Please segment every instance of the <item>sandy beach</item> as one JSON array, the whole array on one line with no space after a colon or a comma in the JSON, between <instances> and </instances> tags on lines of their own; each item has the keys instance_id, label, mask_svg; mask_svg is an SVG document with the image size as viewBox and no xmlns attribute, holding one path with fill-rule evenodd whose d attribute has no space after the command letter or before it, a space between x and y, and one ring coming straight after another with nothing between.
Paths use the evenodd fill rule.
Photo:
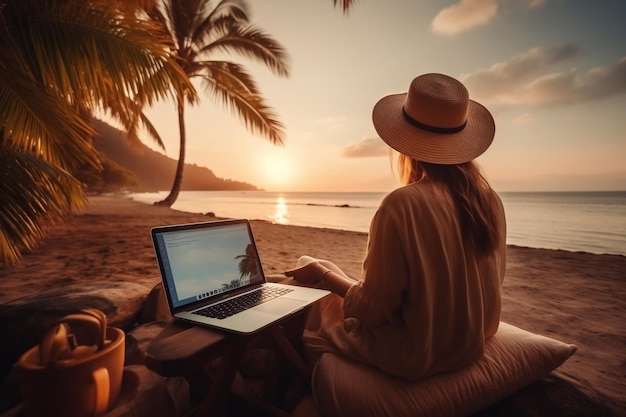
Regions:
<instances>
[{"instance_id":1,"label":"sandy beach","mask_svg":"<svg viewBox=\"0 0 626 417\"><path fill-rule=\"evenodd\" d=\"M626 257L509 246L507 272L504 288L502 320L527 330L578 345L578 352L555 372L569 380L590 396L605 403L618 412L626 409ZM187 213L140 203L120 197L103 196L90 198L90 205L84 212L69 219L66 224L55 227L37 250L24 255L22 263L16 266L3 266L0 270L0 303L72 283L99 281L131 281L145 285L148 291L160 281L148 229L152 226L211 220L204 215ZM253 227L265 271L268 276L280 276L284 270L293 266L300 255L304 254L333 260L352 276L358 277L368 235L362 233L271 224L263 221L253 221Z\"/></svg>"}]
</instances>

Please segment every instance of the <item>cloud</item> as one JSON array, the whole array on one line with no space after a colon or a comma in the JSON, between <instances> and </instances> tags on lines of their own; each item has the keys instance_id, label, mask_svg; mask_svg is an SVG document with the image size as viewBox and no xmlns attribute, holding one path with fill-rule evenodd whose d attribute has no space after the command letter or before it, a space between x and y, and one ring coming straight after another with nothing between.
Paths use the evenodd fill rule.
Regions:
<instances>
[{"instance_id":1,"label":"cloud","mask_svg":"<svg viewBox=\"0 0 626 417\"><path fill-rule=\"evenodd\" d=\"M481 70L473 74L460 77L472 95L482 100L499 101L516 100L519 87L541 76L554 65L560 64L579 55L580 51L575 45L567 44L558 47L546 48L534 48L513 57L508 61L496 63L489 68Z\"/></svg>"},{"instance_id":2,"label":"cloud","mask_svg":"<svg viewBox=\"0 0 626 417\"><path fill-rule=\"evenodd\" d=\"M481 26L488 24L497 14L498 8L498 0L461 0L461 1L440 11L431 23L431 30L436 33L451 36Z\"/></svg>"},{"instance_id":3,"label":"cloud","mask_svg":"<svg viewBox=\"0 0 626 417\"><path fill-rule=\"evenodd\" d=\"M498 15L500 0L460 0L459 2L440 11L435 17L431 23L431 29L434 33L451 36L468 31L474 28L487 25ZM528 7L534 9L542 7L548 0L526 0Z\"/></svg>"},{"instance_id":4,"label":"cloud","mask_svg":"<svg viewBox=\"0 0 626 417\"><path fill-rule=\"evenodd\" d=\"M350 143L341 150L341 155L348 158L356 158L373 157L388 156L388 147L380 138L369 138Z\"/></svg>"},{"instance_id":5,"label":"cloud","mask_svg":"<svg viewBox=\"0 0 626 417\"><path fill-rule=\"evenodd\" d=\"M578 87L580 94L587 99L599 99L610 96L626 93L626 56L620 59L613 64L605 67L595 67L588 71L584 80Z\"/></svg>"},{"instance_id":6,"label":"cloud","mask_svg":"<svg viewBox=\"0 0 626 417\"><path fill-rule=\"evenodd\" d=\"M479 101L508 105L517 105L550 106L568 104L575 102L599 100L607 97L626 93L626 56L609 65L595 67L585 73L572 69L558 72L554 67L580 55L580 51L576 46L569 44L558 47L548 48L535 48L516 56L505 62L501 62L472 74L459 77L469 90L472 97Z\"/></svg>"}]
</instances>

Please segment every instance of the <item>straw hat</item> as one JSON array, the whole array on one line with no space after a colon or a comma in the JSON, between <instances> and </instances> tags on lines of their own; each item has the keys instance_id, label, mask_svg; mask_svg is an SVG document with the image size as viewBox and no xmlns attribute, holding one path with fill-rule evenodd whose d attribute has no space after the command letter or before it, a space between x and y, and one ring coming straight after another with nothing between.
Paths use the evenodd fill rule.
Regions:
<instances>
[{"instance_id":1,"label":"straw hat","mask_svg":"<svg viewBox=\"0 0 626 417\"><path fill-rule=\"evenodd\" d=\"M411 84L407 93L385 96L373 107L373 122L376 130L382 139L391 147L401 153L420 161L439 164L458 164L470 161L482 154L490 145L495 134L495 125L492 115L485 107L470 99L467 90L461 82L448 76L440 74L425 74L414 79Z\"/></svg>"}]
</instances>

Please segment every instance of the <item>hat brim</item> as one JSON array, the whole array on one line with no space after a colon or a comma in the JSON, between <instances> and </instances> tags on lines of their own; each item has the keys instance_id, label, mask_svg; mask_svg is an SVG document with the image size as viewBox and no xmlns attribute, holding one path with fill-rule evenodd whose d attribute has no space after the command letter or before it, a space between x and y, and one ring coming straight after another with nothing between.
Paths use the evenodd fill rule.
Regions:
<instances>
[{"instance_id":1,"label":"hat brim","mask_svg":"<svg viewBox=\"0 0 626 417\"><path fill-rule=\"evenodd\" d=\"M467 122L463 130L456 133L436 133L421 129L410 124L403 116L402 110L406 97L406 93L385 96L378 101L374 107L372 117L374 126L381 139L398 152L420 161L439 164L458 164L467 162L476 158L486 151L492 142L495 134L495 123L491 114L485 107L473 100L469 100Z\"/></svg>"}]
</instances>

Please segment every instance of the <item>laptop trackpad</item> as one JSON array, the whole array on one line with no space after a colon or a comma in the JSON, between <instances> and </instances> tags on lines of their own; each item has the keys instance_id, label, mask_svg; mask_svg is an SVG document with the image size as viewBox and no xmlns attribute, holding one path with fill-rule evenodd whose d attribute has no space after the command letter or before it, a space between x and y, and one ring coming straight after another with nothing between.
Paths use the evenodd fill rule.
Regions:
<instances>
[{"instance_id":1,"label":"laptop trackpad","mask_svg":"<svg viewBox=\"0 0 626 417\"><path fill-rule=\"evenodd\" d=\"M303 307L307 303L301 300L287 298L285 297L281 297L262 304L254 307L253 310L260 311L267 313L276 315L280 315L292 312L297 310Z\"/></svg>"}]
</instances>

